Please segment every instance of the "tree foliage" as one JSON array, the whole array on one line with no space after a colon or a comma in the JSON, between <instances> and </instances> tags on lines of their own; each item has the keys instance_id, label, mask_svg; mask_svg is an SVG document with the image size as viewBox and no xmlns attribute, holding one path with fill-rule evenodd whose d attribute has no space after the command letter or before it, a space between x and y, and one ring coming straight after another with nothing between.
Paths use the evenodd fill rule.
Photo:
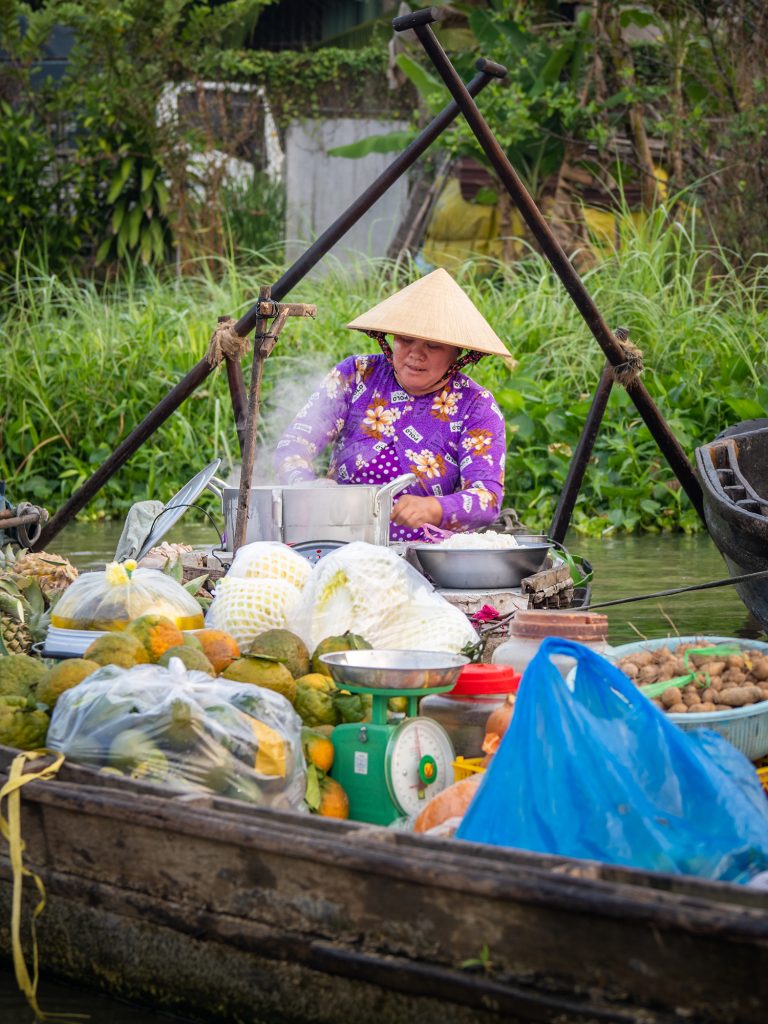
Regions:
<instances>
[{"instance_id":1,"label":"tree foliage","mask_svg":"<svg viewBox=\"0 0 768 1024\"><path fill-rule=\"evenodd\" d=\"M168 183L179 160L183 160L195 144L187 127L176 117L158 118L158 105L169 83L202 76L228 45L239 46L260 12L271 0L228 0L213 6L205 0L120 0L49 0L36 4L6 0L0 18L0 46L10 57L7 74L12 81L14 108L30 129L30 146L38 148L37 162L50 163L50 153L65 150L65 189L58 192L58 202L45 203L51 176L45 176L32 202L38 213L38 231L22 235L14 225L7 225L0 236L0 265L8 263L22 244L28 255L44 245L54 257L72 254L58 230L57 209L65 204L71 236L91 239L95 262L139 258L146 264L164 261L171 248L173 210L169 208ZM74 41L61 83L41 82L39 58L54 26L71 29ZM17 196L10 162L0 163L0 191Z\"/></svg>"}]
</instances>

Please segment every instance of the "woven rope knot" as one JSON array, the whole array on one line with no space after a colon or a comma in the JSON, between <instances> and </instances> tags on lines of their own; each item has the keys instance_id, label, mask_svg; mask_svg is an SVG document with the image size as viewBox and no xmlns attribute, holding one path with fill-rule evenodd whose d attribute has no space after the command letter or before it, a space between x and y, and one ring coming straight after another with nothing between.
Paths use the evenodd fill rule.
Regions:
<instances>
[{"instance_id":1,"label":"woven rope knot","mask_svg":"<svg viewBox=\"0 0 768 1024\"><path fill-rule=\"evenodd\" d=\"M229 358L239 360L250 351L250 344L248 338L235 333L234 327L237 321L233 318L221 317L210 341L207 353L207 360L212 367L216 366L225 358Z\"/></svg>"},{"instance_id":2,"label":"woven rope knot","mask_svg":"<svg viewBox=\"0 0 768 1024\"><path fill-rule=\"evenodd\" d=\"M624 358L624 362L613 366L613 372L614 380L623 387L627 388L637 379L644 369L642 350L629 341L629 330L624 327L617 327L614 334L621 347Z\"/></svg>"}]
</instances>

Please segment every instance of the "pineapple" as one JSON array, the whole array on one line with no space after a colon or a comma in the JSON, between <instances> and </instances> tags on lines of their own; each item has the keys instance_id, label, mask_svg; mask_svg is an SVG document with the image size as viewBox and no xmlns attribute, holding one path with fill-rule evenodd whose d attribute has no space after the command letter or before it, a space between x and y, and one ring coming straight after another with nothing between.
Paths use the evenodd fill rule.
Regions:
<instances>
[{"instance_id":1,"label":"pineapple","mask_svg":"<svg viewBox=\"0 0 768 1024\"><path fill-rule=\"evenodd\" d=\"M28 653L32 648L33 644L44 640L50 619L50 609L46 607L46 601L39 583L31 577L21 578L16 581L9 577L0 577L0 649L0 655Z\"/></svg>"},{"instance_id":2,"label":"pineapple","mask_svg":"<svg viewBox=\"0 0 768 1024\"><path fill-rule=\"evenodd\" d=\"M15 555L9 544L0 554L0 574L5 575L10 574L14 577L29 577L37 580L45 598L49 602L78 577L78 571L67 559L61 556L44 552L34 553L22 549Z\"/></svg>"},{"instance_id":3,"label":"pineapple","mask_svg":"<svg viewBox=\"0 0 768 1024\"><path fill-rule=\"evenodd\" d=\"M22 602L11 597L3 590L0 594L0 655L25 654L30 650L33 642L30 631L25 623Z\"/></svg>"},{"instance_id":4,"label":"pineapple","mask_svg":"<svg viewBox=\"0 0 768 1024\"><path fill-rule=\"evenodd\" d=\"M44 639L48 628L51 608L63 592L78 575L76 568L64 557L44 553L32 553L23 549L15 553L11 545L7 545L0 553L0 655L28 653L34 644Z\"/></svg>"}]
</instances>

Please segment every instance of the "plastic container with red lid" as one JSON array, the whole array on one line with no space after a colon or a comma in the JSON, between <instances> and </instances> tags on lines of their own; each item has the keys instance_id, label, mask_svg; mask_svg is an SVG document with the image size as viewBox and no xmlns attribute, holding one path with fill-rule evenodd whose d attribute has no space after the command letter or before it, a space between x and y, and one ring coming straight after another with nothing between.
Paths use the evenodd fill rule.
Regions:
<instances>
[{"instance_id":1,"label":"plastic container with red lid","mask_svg":"<svg viewBox=\"0 0 768 1024\"><path fill-rule=\"evenodd\" d=\"M476 663L467 665L461 671L454 687L448 695L452 697L460 696L493 695L513 693L517 692L522 675L509 665Z\"/></svg>"},{"instance_id":2,"label":"plastic container with red lid","mask_svg":"<svg viewBox=\"0 0 768 1024\"><path fill-rule=\"evenodd\" d=\"M509 694L516 694L522 676L509 665L471 664L463 668L453 689L445 694L433 694L424 698L420 705L420 714L434 719L440 723L448 733L453 743L456 755L468 758L483 757L482 747L487 719L491 712L503 704Z\"/></svg>"}]
</instances>

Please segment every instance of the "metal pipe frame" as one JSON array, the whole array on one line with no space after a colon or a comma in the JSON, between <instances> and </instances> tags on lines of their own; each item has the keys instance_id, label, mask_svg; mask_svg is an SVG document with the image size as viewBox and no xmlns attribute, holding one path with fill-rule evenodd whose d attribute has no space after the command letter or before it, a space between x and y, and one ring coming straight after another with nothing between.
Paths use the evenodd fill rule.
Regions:
<instances>
[{"instance_id":1,"label":"metal pipe frame","mask_svg":"<svg viewBox=\"0 0 768 1024\"><path fill-rule=\"evenodd\" d=\"M608 402L614 379L612 366L607 362L601 374L586 420L570 463L568 473L549 530L548 537L560 544L564 543L571 518Z\"/></svg>"},{"instance_id":2,"label":"metal pipe frame","mask_svg":"<svg viewBox=\"0 0 768 1024\"><path fill-rule=\"evenodd\" d=\"M558 241L509 161L430 27L430 23L440 18L440 9L429 8L395 19L392 24L395 31L412 29L461 110L467 122L550 263L562 282L611 365L617 368L626 362L624 351L605 321ZM686 453L667 425L645 387L637 378L625 386L627 392L699 516L704 521L702 489Z\"/></svg>"},{"instance_id":3,"label":"metal pipe frame","mask_svg":"<svg viewBox=\"0 0 768 1024\"><path fill-rule=\"evenodd\" d=\"M459 104L452 100L443 109L372 184L368 186L348 208L283 274L271 289L272 300L278 301L293 288L373 205L415 162L456 118L461 110ZM50 543L58 534L141 446L194 392L214 369L204 357L174 386L144 419L123 440L92 475L61 507L47 523L34 546L34 550L40 550ZM248 403L240 363L227 359L227 370L241 450L244 438L246 411ZM477 96L492 80L505 77L507 71L502 65L480 58L476 64L477 73L466 87L468 95ZM251 332L259 320L259 301L240 318L235 326L235 332L244 337Z\"/></svg>"}]
</instances>

